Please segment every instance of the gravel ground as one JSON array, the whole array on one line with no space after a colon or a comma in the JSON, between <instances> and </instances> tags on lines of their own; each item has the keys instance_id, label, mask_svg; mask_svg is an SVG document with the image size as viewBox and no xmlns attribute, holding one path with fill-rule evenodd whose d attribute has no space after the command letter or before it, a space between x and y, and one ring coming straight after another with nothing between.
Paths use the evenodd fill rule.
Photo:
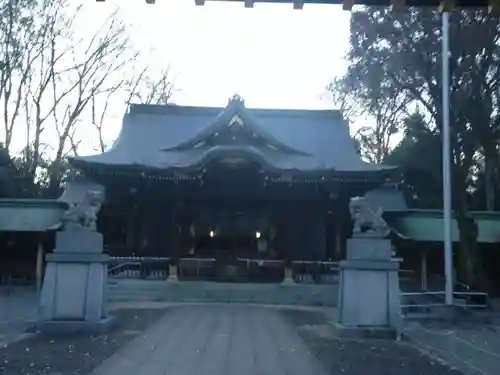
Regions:
<instances>
[{"instance_id":1,"label":"gravel ground","mask_svg":"<svg viewBox=\"0 0 500 375\"><path fill-rule=\"evenodd\" d=\"M309 348L317 357L331 375L364 375L368 374L375 375L463 375L459 371L450 369L428 357L409 345L393 341L377 340L341 340L335 337L327 325L328 321L324 314L310 311L303 311L283 310L282 312L286 318L296 329Z\"/></svg>"},{"instance_id":2,"label":"gravel ground","mask_svg":"<svg viewBox=\"0 0 500 375\"><path fill-rule=\"evenodd\" d=\"M89 373L124 345L143 331L150 325L154 323L166 313L165 309L126 309L113 312L117 320L113 329L106 334L95 336L83 334L48 335L36 335L0 348L0 375L84 375Z\"/></svg>"}]
</instances>

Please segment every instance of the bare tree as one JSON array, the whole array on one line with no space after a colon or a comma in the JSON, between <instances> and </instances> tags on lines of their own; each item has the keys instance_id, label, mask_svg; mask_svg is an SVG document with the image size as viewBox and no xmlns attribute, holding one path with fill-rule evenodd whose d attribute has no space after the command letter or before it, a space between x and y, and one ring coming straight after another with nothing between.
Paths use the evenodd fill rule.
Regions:
<instances>
[{"instance_id":1,"label":"bare tree","mask_svg":"<svg viewBox=\"0 0 500 375\"><path fill-rule=\"evenodd\" d=\"M170 66L168 66L157 74L149 75L147 67L142 70L140 74L128 82L128 91L129 97L126 103L134 103L164 105L170 103L173 96L176 91L173 75Z\"/></svg>"},{"instance_id":2,"label":"bare tree","mask_svg":"<svg viewBox=\"0 0 500 375\"><path fill-rule=\"evenodd\" d=\"M407 101L401 101L397 96L386 98L379 106L375 106L370 110L369 114L374 120L374 126L362 126L356 133L354 137L359 143L361 154L366 160L372 163L379 164L383 162L395 145L394 142L394 137L398 134L402 127L402 122L405 117L406 111Z\"/></svg>"},{"instance_id":3,"label":"bare tree","mask_svg":"<svg viewBox=\"0 0 500 375\"><path fill-rule=\"evenodd\" d=\"M25 105L27 129L28 147L32 146L33 152L32 164L30 170L33 178L39 165L40 155L41 139L45 126L46 121L52 119L64 98L69 95L76 85L70 85L57 97L54 90L54 81L71 71L71 67L63 66L62 62L69 57L71 46L63 42L68 34L66 30L71 30L75 18L80 8L78 8L71 17L65 16L66 0L60 1L56 0L43 10L42 16L43 26L36 41L37 48L40 52L36 58L24 68L28 71L29 81L28 88L25 92ZM33 142L29 144L30 134L34 133ZM65 48L58 49L61 44Z\"/></svg>"},{"instance_id":4,"label":"bare tree","mask_svg":"<svg viewBox=\"0 0 500 375\"><path fill-rule=\"evenodd\" d=\"M361 156L370 163L381 164L394 146L394 137L400 132L402 120L408 115L407 108L411 99L387 87L382 87L375 81L369 86L362 86L348 76L343 78L334 80L328 87L334 102L341 109L345 116L352 117L363 115L374 121L372 125L363 126L356 131L354 138L357 143Z\"/></svg>"},{"instance_id":5,"label":"bare tree","mask_svg":"<svg viewBox=\"0 0 500 375\"><path fill-rule=\"evenodd\" d=\"M53 74L52 79L52 90L54 101L61 104L53 113L53 119L58 137L53 163L53 170L57 172L59 166L67 155L68 141L70 145L70 151L76 151L77 145L75 138L75 126L87 107L95 97L101 94L114 93L116 86L115 79L120 71L130 59L125 57L130 45L125 26L122 22L116 20L116 13L112 13L102 27L92 37L81 54L78 48L82 43L72 46L71 52L73 64L64 74ZM53 174L48 187L53 187L59 183L58 172ZM61 102L60 98L65 98L65 102ZM67 85L61 85L64 81Z\"/></svg>"},{"instance_id":6,"label":"bare tree","mask_svg":"<svg viewBox=\"0 0 500 375\"><path fill-rule=\"evenodd\" d=\"M168 68L153 80L145 69L133 79L129 79L130 74L124 73L126 65L137 60L138 53L131 46L124 23L120 21L117 12L110 15L101 27L89 38L78 38L75 32L75 25L81 13L80 8L72 6L70 0L0 0L0 111L4 126L6 147L10 146L14 132L18 129L14 124L24 122L26 131L25 148L25 162L34 181L40 169L46 169L49 189L58 186L66 164L65 160L68 153L76 154L81 141L78 136L85 123L85 116L91 113L93 125L98 129L100 149L104 151L105 143L101 132L111 100L122 95L120 103L136 100L149 103L167 103L173 94L173 87ZM52 132L56 134L55 141Z\"/></svg>"},{"instance_id":7,"label":"bare tree","mask_svg":"<svg viewBox=\"0 0 500 375\"><path fill-rule=\"evenodd\" d=\"M96 95L92 96L91 101L91 119L92 123L96 129L98 134L98 150L102 153L106 151L107 146L104 138L103 131L105 124L106 119L112 98L121 90L124 84L124 81L120 81L114 88L110 90L106 93L101 95ZM98 108L97 101L103 103L101 108Z\"/></svg>"},{"instance_id":8,"label":"bare tree","mask_svg":"<svg viewBox=\"0 0 500 375\"><path fill-rule=\"evenodd\" d=\"M92 122L98 133L98 146L100 152L105 152L107 147L103 133L109 108L112 101L123 93L127 96L126 102L127 106L132 103L164 105L170 103L176 91L174 80L170 67L165 68L157 74L149 73L149 68L145 67L136 75L130 79L125 79L118 82L106 92L99 95L94 95L92 99ZM101 103L100 108L97 102Z\"/></svg>"},{"instance_id":9,"label":"bare tree","mask_svg":"<svg viewBox=\"0 0 500 375\"><path fill-rule=\"evenodd\" d=\"M334 107L341 112L345 120L350 122L352 118L360 115L363 111L362 107L358 105L356 97L352 91L345 90L344 80L340 78L336 78L326 86L326 90L330 95L333 102Z\"/></svg>"},{"instance_id":10,"label":"bare tree","mask_svg":"<svg viewBox=\"0 0 500 375\"><path fill-rule=\"evenodd\" d=\"M16 1L0 0L0 112L4 127L6 149L11 144L16 122L24 121L26 125L25 153L27 166L34 181L45 157L41 158L47 147L51 148L53 153L51 167L52 171L57 171L68 152L76 153L79 145L76 126L88 105L98 95L113 92L117 82L125 82L119 73L126 63L133 59L127 55L131 50L124 23L118 21L117 12L110 15L101 27L89 38L78 38L75 34L74 22L80 14L81 7L72 7L69 0L20 0ZM56 142L50 141L48 145L44 144L43 137L49 127L57 134ZM58 177L56 172L49 185L57 185ZM24 112L24 116L18 116Z\"/></svg>"},{"instance_id":11,"label":"bare tree","mask_svg":"<svg viewBox=\"0 0 500 375\"><path fill-rule=\"evenodd\" d=\"M4 144L5 148L9 151L14 131L14 126L24 102L23 94L29 85L31 76L31 64L41 55L40 40L43 36L47 24L36 22L36 13L38 9L35 2L28 0L13 1L7 0L0 0L0 99L2 103L1 109L5 135ZM44 2L41 6L49 6Z\"/></svg>"}]
</instances>

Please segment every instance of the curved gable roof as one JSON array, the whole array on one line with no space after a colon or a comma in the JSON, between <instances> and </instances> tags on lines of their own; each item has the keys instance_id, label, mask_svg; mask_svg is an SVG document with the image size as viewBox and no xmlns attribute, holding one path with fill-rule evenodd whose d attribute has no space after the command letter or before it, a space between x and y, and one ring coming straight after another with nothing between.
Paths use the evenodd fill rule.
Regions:
<instances>
[{"instance_id":1,"label":"curved gable roof","mask_svg":"<svg viewBox=\"0 0 500 375\"><path fill-rule=\"evenodd\" d=\"M230 130L235 139L239 133L244 133L252 138L261 138L273 147L286 153L307 155L305 153L295 149L281 142L263 128L258 121L245 107L242 100L234 99L229 101L228 106L214 118L215 119L190 139L176 146L164 151L188 150L196 147L211 137L219 135ZM247 145L250 146L254 145L253 140L248 140Z\"/></svg>"},{"instance_id":2,"label":"curved gable roof","mask_svg":"<svg viewBox=\"0 0 500 375\"><path fill-rule=\"evenodd\" d=\"M154 105L132 105L129 112L125 114L121 131L112 148L103 154L83 157L74 157L71 161L76 167L88 164L99 164L123 166L127 165L166 169L171 168L182 168L201 165L206 157L218 154L225 155L231 152L247 153L261 160L274 169L306 171L372 172L394 168L364 163L357 153L347 125L338 111L324 110L253 109L244 107L243 101L231 100L226 108L177 106L173 105L160 106ZM235 114L240 117L246 128L267 142L269 148L250 141L242 144L215 144L198 147L208 137L227 128L230 121Z\"/></svg>"}]
</instances>

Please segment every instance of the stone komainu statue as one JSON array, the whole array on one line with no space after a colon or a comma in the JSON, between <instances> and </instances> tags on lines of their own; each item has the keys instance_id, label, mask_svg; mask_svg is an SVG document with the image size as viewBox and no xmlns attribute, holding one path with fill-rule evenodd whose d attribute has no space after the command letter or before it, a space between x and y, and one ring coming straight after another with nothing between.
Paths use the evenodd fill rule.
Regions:
<instances>
[{"instance_id":1,"label":"stone komainu statue","mask_svg":"<svg viewBox=\"0 0 500 375\"><path fill-rule=\"evenodd\" d=\"M364 197L353 197L350 202L350 214L353 221L353 237L372 237L383 238L389 234L389 229L386 222L382 217L382 209L378 209L375 213L366 202Z\"/></svg>"},{"instance_id":2,"label":"stone komainu statue","mask_svg":"<svg viewBox=\"0 0 500 375\"><path fill-rule=\"evenodd\" d=\"M76 203L68 203L69 207L65 212L62 218L63 225L65 229L78 229L85 228L96 231L96 226L97 214L101 207L104 197L103 192L97 191L87 191L82 202Z\"/></svg>"}]
</instances>

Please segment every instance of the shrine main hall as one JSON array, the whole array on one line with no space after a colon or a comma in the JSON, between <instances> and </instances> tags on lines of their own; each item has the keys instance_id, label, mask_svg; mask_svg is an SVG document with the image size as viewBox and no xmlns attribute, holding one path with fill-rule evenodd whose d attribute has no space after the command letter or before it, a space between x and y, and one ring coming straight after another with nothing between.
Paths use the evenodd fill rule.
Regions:
<instances>
[{"instance_id":1,"label":"shrine main hall","mask_svg":"<svg viewBox=\"0 0 500 375\"><path fill-rule=\"evenodd\" d=\"M168 257L172 259L187 257L224 257L287 260L321 260L342 259L347 238L351 236L352 226L348 207L350 198L363 195L397 176L395 167L370 164L361 160L349 131L349 127L339 111L328 110L263 109L247 108L241 96L233 96L225 108L170 105L154 105L132 104L124 116L121 132L110 150L98 155L74 157L69 161L85 178L105 188L105 199L98 221L98 230L103 233L106 251L112 256Z\"/></svg>"}]
</instances>

